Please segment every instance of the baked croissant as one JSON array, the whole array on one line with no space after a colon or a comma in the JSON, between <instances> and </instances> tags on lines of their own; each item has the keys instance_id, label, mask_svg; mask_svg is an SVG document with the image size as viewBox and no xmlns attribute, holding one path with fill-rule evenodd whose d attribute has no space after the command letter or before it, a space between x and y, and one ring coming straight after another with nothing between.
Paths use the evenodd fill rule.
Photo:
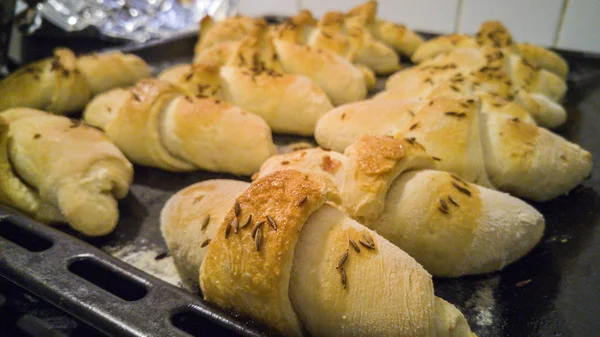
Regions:
<instances>
[{"instance_id":1,"label":"baked croissant","mask_svg":"<svg viewBox=\"0 0 600 337\"><path fill-rule=\"evenodd\" d=\"M295 43L331 51L343 57L353 63L365 66L378 74L389 74L400 69L399 57L394 49L375 39L371 33L362 25L354 24L356 20L346 22L347 15L340 12L326 12L318 22L309 11L303 10L298 14L274 29L276 38Z\"/></svg>"},{"instance_id":2,"label":"baked croissant","mask_svg":"<svg viewBox=\"0 0 600 337\"><path fill-rule=\"evenodd\" d=\"M237 106L247 111L258 115L266 121L274 132L295 134L308 136L313 135L316 123L326 112L330 111L333 107L327 96L316 84L306 77L280 73L276 71L257 68L225 66L221 67L214 65L198 64L194 65L181 65L165 70L158 78L167 81L180 87L192 96L213 97Z\"/></svg>"},{"instance_id":3,"label":"baked croissant","mask_svg":"<svg viewBox=\"0 0 600 337\"><path fill-rule=\"evenodd\" d=\"M116 52L89 55L77 57L69 49L61 48L54 51L54 57L36 62L18 70L0 82L0 111L15 107L26 107L44 110L58 114L68 114L81 111L94 95L112 88L132 85L140 79L150 76L150 68L144 61L135 55Z\"/></svg>"},{"instance_id":4,"label":"baked croissant","mask_svg":"<svg viewBox=\"0 0 600 337\"><path fill-rule=\"evenodd\" d=\"M305 10L275 28L275 36L280 39L332 51L356 64L364 65L378 74L388 74L401 68L397 53L410 56L423 41L417 34L403 26L399 25L377 18L377 1L369 1L345 13L331 11L324 14L320 20L314 19L309 11Z\"/></svg>"},{"instance_id":5,"label":"baked croissant","mask_svg":"<svg viewBox=\"0 0 600 337\"><path fill-rule=\"evenodd\" d=\"M82 123L40 111L26 108L18 108L0 112L0 196L0 202L20 210L43 222L49 223L66 222L74 229L88 236L96 236L108 234L116 227L119 214L117 200L126 196L133 177L133 167L115 145L101 132Z\"/></svg>"},{"instance_id":6,"label":"baked croissant","mask_svg":"<svg viewBox=\"0 0 600 337\"><path fill-rule=\"evenodd\" d=\"M356 26L361 26L368 30L376 39L393 48L400 54L406 56L412 56L415 51L424 41L419 35L405 26L384 20L376 16L378 3L374 0L369 0L363 4L355 7L347 13L346 24L351 27Z\"/></svg>"},{"instance_id":7,"label":"baked croissant","mask_svg":"<svg viewBox=\"0 0 600 337\"><path fill-rule=\"evenodd\" d=\"M321 146L341 152L360 136L365 134L390 135L415 141L423 145L429 154L436 157L437 169L455 173L467 181L508 192L516 196L536 201L547 201L568 192L579 184L590 174L593 159L589 152L557 135L518 117L519 108L513 105L513 112L507 111L511 106L499 107L473 99L453 99L440 97L430 100L409 100L405 101L385 100L372 100L336 108L324 116L317 125L315 136Z\"/></svg>"},{"instance_id":8,"label":"baked croissant","mask_svg":"<svg viewBox=\"0 0 600 337\"><path fill-rule=\"evenodd\" d=\"M523 256L537 244L543 235L544 227L544 217L532 207L515 197L466 182L457 176L446 172L432 170L435 162L418 143L379 136L362 136L342 154L315 148L272 157L263 164L259 176L267 175L275 171L290 169L321 176L333 182L340 192L342 200L340 206L354 219L375 231L406 252L424 266L426 270L434 276L453 277L491 272L499 270Z\"/></svg>"},{"instance_id":9,"label":"baked croissant","mask_svg":"<svg viewBox=\"0 0 600 337\"><path fill-rule=\"evenodd\" d=\"M411 60L416 63L419 63L459 48L488 47L502 48L505 52L518 55L529 63L551 72L564 79L567 77L569 68L567 62L559 55L543 47L524 43L519 43L515 42L507 28L498 21L487 21L482 23L476 35L474 36L453 34L446 36L441 36L430 40L420 45L413 54Z\"/></svg>"},{"instance_id":10,"label":"baked croissant","mask_svg":"<svg viewBox=\"0 0 600 337\"><path fill-rule=\"evenodd\" d=\"M178 265L186 265L191 277L198 277L204 298L226 310L231 310L265 323L284 336L474 336L462 314L452 305L434 296L431 276L411 257L376 233L354 221L345 214L327 203L338 199L335 189L319 177L288 170L273 173L254 182L245 189L226 181L207 181L196 184L175 195L163 209L161 221L164 236ZM200 250L206 250L203 260L192 258ZM208 237L199 245L197 236ZM215 201L222 197L225 208ZM197 223L206 224L204 231Z\"/></svg>"},{"instance_id":11,"label":"baked croissant","mask_svg":"<svg viewBox=\"0 0 600 337\"><path fill-rule=\"evenodd\" d=\"M224 42L211 45L205 42L213 39L200 40L199 44L210 46L205 49L197 46L194 63L200 64L237 66L296 75L302 75L308 77L326 93L334 105L338 105L363 99L367 96L367 87L375 84L374 75L368 69L354 66L351 62L329 50L310 47L295 43L284 39L276 38L269 27L257 24L240 40L235 43L224 37ZM230 26L237 27L239 21L246 21L241 18L231 18L209 25L204 22L210 29L203 31L210 37L213 33L217 36L226 35L232 30ZM238 34L231 37L238 38Z\"/></svg>"},{"instance_id":12,"label":"baked croissant","mask_svg":"<svg viewBox=\"0 0 600 337\"><path fill-rule=\"evenodd\" d=\"M135 87L127 89L115 89L97 96L86 108L83 117L86 122L103 130L133 163L141 165L155 167L170 171L190 171L200 169L244 175L249 175L257 171L263 161L276 152L269 127L260 117L215 99L186 96L182 90L164 81L149 79L138 82Z\"/></svg>"},{"instance_id":13,"label":"baked croissant","mask_svg":"<svg viewBox=\"0 0 600 337\"><path fill-rule=\"evenodd\" d=\"M565 81L560 77L551 72L533 65L516 55L508 53L498 48L460 48L426 61L416 66L398 72L390 77L387 81L385 91L377 95L376 98L431 98L440 96L463 97L475 95L483 92L497 96L507 103L513 101L525 108L535 120L538 125L551 128L556 127L564 123L566 119L566 113L564 109L559 103L563 98L567 88Z\"/></svg>"}]
</instances>

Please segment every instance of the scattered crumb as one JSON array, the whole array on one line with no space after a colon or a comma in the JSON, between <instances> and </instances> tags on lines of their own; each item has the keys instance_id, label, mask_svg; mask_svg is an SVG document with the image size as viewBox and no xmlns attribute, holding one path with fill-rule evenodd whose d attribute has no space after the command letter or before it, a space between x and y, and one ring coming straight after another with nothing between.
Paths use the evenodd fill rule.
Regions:
<instances>
[{"instance_id":1,"label":"scattered crumb","mask_svg":"<svg viewBox=\"0 0 600 337\"><path fill-rule=\"evenodd\" d=\"M163 251L165 252L159 253L159 254L155 256L155 260L157 261L165 258L169 256L169 252L167 251Z\"/></svg>"},{"instance_id":2,"label":"scattered crumb","mask_svg":"<svg viewBox=\"0 0 600 337\"><path fill-rule=\"evenodd\" d=\"M546 241L548 243L560 242L561 243L567 243L571 238L572 237L568 234L563 234L561 235L557 235L549 237Z\"/></svg>"},{"instance_id":3,"label":"scattered crumb","mask_svg":"<svg viewBox=\"0 0 600 337\"><path fill-rule=\"evenodd\" d=\"M533 281L530 279L526 279L528 280L524 280L516 283L516 287L522 287L527 285Z\"/></svg>"}]
</instances>

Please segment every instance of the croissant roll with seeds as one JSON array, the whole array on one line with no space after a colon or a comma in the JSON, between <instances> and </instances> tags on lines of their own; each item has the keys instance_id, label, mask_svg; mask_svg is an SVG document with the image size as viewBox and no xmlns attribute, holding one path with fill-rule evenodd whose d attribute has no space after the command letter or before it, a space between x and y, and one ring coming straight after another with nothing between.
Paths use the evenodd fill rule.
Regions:
<instances>
[{"instance_id":1,"label":"croissant roll with seeds","mask_svg":"<svg viewBox=\"0 0 600 337\"><path fill-rule=\"evenodd\" d=\"M326 50L300 45L295 43L282 40L275 40L274 45L278 56L281 61L283 71L292 74L307 76L326 92L332 102L335 106L362 100L366 98L369 80L369 76L364 74L364 69L355 66L340 56Z\"/></svg>"},{"instance_id":2,"label":"croissant roll with seeds","mask_svg":"<svg viewBox=\"0 0 600 337\"><path fill-rule=\"evenodd\" d=\"M412 62L419 63L431 59L441 54L446 53L459 48L473 48L492 47L501 48L508 53L518 55L528 62L547 70L566 80L569 71L567 62L559 55L549 50L539 46L523 43L519 43L515 42L507 28L498 21L487 21L482 23L476 35L474 36L453 34L446 36L441 36L430 40L420 45L412 56Z\"/></svg>"},{"instance_id":3,"label":"croissant roll with seeds","mask_svg":"<svg viewBox=\"0 0 600 337\"><path fill-rule=\"evenodd\" d=\"M541 239L545 227L542 215L524 202L507 194L469 183L456 175L445 172L433 170L435 159L428 155L418 142L378 136L362 136L342 154L315 148L272 157L263 164L259 176L264 176L276 171L292 169L311 175L317 175L332 182L339 189L342 201L339 206L354 219L375 231L412 256L434 276L455 277L496 271L515 261L530 251Z\"/></svg>"},{"instance_id":4,"label":"croissant roll with seeds","mask_svg":"<svg viewBox=\"0 0 600 337\"><path fill-rule=\"evenodd\" d=\"M346 15L340 12L326 12L318 22L309 11L303 10L298 14L274 29L276 38L300 44L331 51L354 63L365 66L378 74L388 74L401 69L398 56L394 49L379 41L362 25L357 24L349 25L346 21Z\"/></svg>"},{"instance_id":5,"label":"croissant roll with seeds","mask_svg":"<svg viewBox=\"0 0 600 337\"><path fill-rule=\"evenodd\" d=\"M69 49L61 48L54 51L54 57L42 60L26 66L13 73L0 82L0 111L16 107L26 107L44 110L58 114L69 114L81 111L94 95L112 88L131 85L143 78L150 76L150 67L141 59L134 55L115 52L77 57Z\"/></svg>"},{"instance_id":6,"label":"croissant roll with seeds","mask_svg":"<svg viewBox=\"0 0 600 337\"><path fill-rule=\"evenodd\" d=\"M318 52L327 51L338 55L356 65L363 66L379 74L388 74L401 68L397 53L410 56L423 41L417 34L401 25L394 24L376 17L378 2L370 1L353 9L346 13L331 11L325 13L320 20L316 20L308 10L304 10L279 25L268 26L264 20L247 17L237 17L229 18L217 23L208 17L201 21L201 35L195 50L195 63L213 62L224 64L234 45L248 36L263 31L276 40L283 40L296 44L309 46Z\"/></svg>"},{"instance_id":7,"label":"croissant roll with seeds","mask_svg":"<svg viewBox=\"0 0 600 337\"><path fill-rule=\"evenodd\" d=\"M274 132L286 133L302 135L313 135L316 123L326 112L330 111L333 107L327 95L307 77L285 74L276 71L257 68L225 66L221 67L210 65L197 64L192 66L186 65L180 65L164 71L158 78L171 82L186 91L190 96L212 97L223 100L262 117L269 125Z\"/></svg>"},{"instance_id":8,"label":"croissant roll with seeds","mask_svg":"<svg viewBox=\"0 0 600 337\"><path fill-rule=\"evenodd\" d=\"M514 102L526 109L539 126L551 128L557 127L566 121L566 113L563 107L559 104L566 92L567 86L564 79L551 72L533 65L517 55L511 54L499 48L485 47L487 48L467 48L457 49L396 73L389 78L386 83L386 91L377 95L375 99L388 98L393 98L397 99L418 97L429 98L444 96L459 98L486 93L499 98L498 104L503 105Z\"/></svg>"},{"instance_id":9,"label":"croissant roll with seeds","mask_svg":"<svg viewBox=\"0 0 600 337\"><path fill-rule=\"evenodd\" d=\"M199 183L175 195L163 213L161 225L167 241L174 245L190 247L194 251L202 248L193 242L193 233L198 231L199 222L194 220L196 230L178 224L179 219L202 219L207 212L221 223L211 221L205 232L214 231L201 265L193 264L194 269L199 269L199 280L204 298L224 309L233 311L267 324L280 334L287 336L474 336L462 314L452 305L434 296L431 276L410 256L374 232L356 222L326 202L339 202L339 195L327 180L290 170L272 173L255 181L232 200L233 189L224 181L207 181ZM224 196L229 206L226 212L215 203L208 205L208 200ZM189 191L196 191L204 196L201 202L193 203L197 196ZM178 236L170 238L175 230L179 231ZM251 217L250 224L244 221ZM182 255L174 254L176 259Z\"/></svg>"},{"instance_id":10,"label":"croissant roll with seeds","mask_svg":"<svg viewBox=\"0 0 600 337\"><path fill-rule=\"evenodd\" d=\"M265 26L249 30L247 34L233 37L240 39L235 42L229 40L204 48L200 47L196 48L195 63L217 66L225 66L248 67L256 70L305 76L309 78L327 94L333 104L337 105L360 100L366 98L368 85L372 84L372 74L364 68L355 67L351 62L329 50L298 44L294 41L274 37L271 28ZM221 30L229 31L228 25L237 19L233 18L216 23L205 34L212 34L219 35L227 32L216 34ZM201 41L199 45L206 45Z\"/></svg>"},{"instance_id":11,"label":"croissant roll with seeds","mask_svg":"<svg viewBox=\"0 0 600 337\"><path fill-rule=\"evenodd\" d=\"M229 17L216 23L210 16L205 16L200 22L200 31L201 33L195 47L195 53L197 54L216 45L226 42L238 42L246 38L248 34L265 29L267 26L266 20L259 18L255 18L240 16Z\"/></svg>"},{"instance_id":12,"label":"croissant roll with seeds","mask_svg":"<svg viewBox=\"0 0 600 337\"><path fill-rule=\"evenodd\" d=\"M191 171L200 169L248 176L259 169L261 163L275 152L275 147L272 141L270 128L261 118L217 99L186 96L182 90L166 82L153 79L139 81L135 87L127 89L115 89L98 96L86 107L83 118L86 122L103 130L134 164L155 167L170 171Z\"/></svg>"},{"instance_id":13,"label":"croissant roll with seeds","mask_svg":"<svg viewBox=\"0 0 600 337\"><path fill-rule=\"evenodd\" d=\"M247 57L248 52L256 52L258 56L250 55L250 61L249 65L254 65L259 61L272 70L281 70L277 65L277 56L273 54L272 40L269 34L272 30L263 19L239 16L231 17L225 19L221 21L216 22L209 16L205 16L201 22L201 33L195 48L193 64L201 64L221 66L230 64L236 62L236 58Z\"/></svg>"},{"instance_id":14,"label":"croissant roll with seeds","mask_svg":"<svg viewBox=\"0 0 600 337\"><path fill-rule=\"evenodd\" d=\"M377 17L377 9L378 3L374 0L370 0L361 5L355 7L348 12L346 22L349 27L361 26L371 33L376 39L393 48L400 54L406 56L412 56L415 51L424 41L420 36L406 26L390 22Z\"/></svg>"},{"instance_id":15,"label":"croissant roll with seeds","mask_svg":"<svg viewBox=\"0 0 600 337\"><path fill-rule=\"evenodd\" d=\"M317 124L315 135L317 141L321 146L342 152L354 141L362 135L389 135L414 141L423 145L429 154L435 157L437 169L458 174L467 181L508 192L516 196L536 201L550 200L568 192L585 180L592 168L592 157L589 152L557 135L534 124L517 104L512 103L502 106L495 106L493 98L481 96L481 98L454 99L443 97L427 100L372 100L339 107L326 114Z\"/></svg>"},{"instance_id":16,"label":"croissant roll with seeds","mask_svg":"<svg viewBox=\"0 0 600 337\"><path fill-rule=\"evenodd\" d=\"M237 198L242 192L248 188L249 183L235 180L211 180L192 185L178 192L168 200L161 212L161 229L168 248L174 260L183 285L189 290L197 290L199 286L199 268L213 237ZM242 229L249 225L252 220L249 215L240 218Z\"/></svg>"},{"instance_id":17,"label":"croissant roll with seeds","mask_svg":"<svg viewBox=\"0 0 600 337\"><path fill-rule=\"evenodd\" d=\"M103 133L82 123L41 111L27 108L17 108L0 112L0 202L24 212L45 223L67 223L75 230L89 236L105 235L111 232L117 224L119 214L117 199L122 199L127 195L133 176L133 169L131 164L119 150Z\"/></svg>"}]
</instances>

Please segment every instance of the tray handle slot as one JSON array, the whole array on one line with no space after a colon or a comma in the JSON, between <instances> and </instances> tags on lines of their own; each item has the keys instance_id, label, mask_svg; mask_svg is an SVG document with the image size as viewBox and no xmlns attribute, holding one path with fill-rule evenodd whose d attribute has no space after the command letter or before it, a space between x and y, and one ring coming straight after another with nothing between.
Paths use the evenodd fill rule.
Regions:
<instances>
[{"instance_id":1,"label":"tray handle slot","mask_svg":"<svg viewBox=\"0 0 600 337\"><path fill-rule=\"evenodd\" d=\"M93 258L87 256L83 256L77 258L70 262L67 268L70 272L84 279L110 293L126 301L136 301L140 300L146 296L148 292L147 287L141 283L129 277L122 271L110 267L101 263Z\"/></svg>"},{"instance_id":2,"label":"tray handle slot","mask_svg":"<svg viewBox=\"0 0 600 337\"><path fill-rule=\"evenodd\" d=\"M214 335L218 333L223 333L222 327L204 319L203 315L195 311L192 307L180 310L170 317L170 323L176 328L193 336L207 336ZM237 336L232 333L230 336Z\"/></svg>"},{"instance_id":3,"label":"tray handle slot","mask_svg":"<svg viewBox=\"0 0 600 337\"><path fill-rule=\"evenodd\" d=\"M11 221L11 218L0 218L0 237L1 237L31 252L35 252L36 253L45 251L51 248L53 245L52 241L36 233L31 231L15 222Z\"/></svg>"},{"instance_id":4,"label":"tray handle slot","mask_svg":"<svg viewBox=\"0 0 600 337\"><path fill-rule=\"evenodd\" d=\"M180 307L172 311L169 317L169 320L172 326L184 332L193 336L210 336L217 335L223 337L236 337L240 334L250 336L257 336L254 332L246 327L251 326L259 327L262 332L259 336L268 337L275 337L280 336L267 326L233 313L222 314L226 315L232 315L244 322L244 324L235 327L239 329L236 334L232 331L224 331L222 327L232 324L218 315L213 314L222 310L215 308L210 308L214 313L207 313L206 308L202 308L195 305L189 305L184 307ZM213 319L206 320L207 316Z\"/></svg>"}]
</instances>

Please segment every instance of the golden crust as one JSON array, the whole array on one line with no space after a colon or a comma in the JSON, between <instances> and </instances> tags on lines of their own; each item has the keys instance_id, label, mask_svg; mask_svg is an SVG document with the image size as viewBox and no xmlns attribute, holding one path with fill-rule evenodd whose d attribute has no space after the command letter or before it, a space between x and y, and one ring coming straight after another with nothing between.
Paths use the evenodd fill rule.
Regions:
<instances>
[{"instance_id":1,"label":"golden crust","mask_svg":"<svg viewBox=\"0 0 600 337\"><path fill-rule=\"evenodd\" d=\"M369 176L381 175L387 173L392 170L396 162L402 158L405 154L402 141L389 137L376 137L363 136L358 139L353 148L357 155L355 159L357 164L357 174Z\"/></svg>"},{"instance_id":2,"label":"golden crust","mask_svg":"<svg viewBox=\"0 0 600 337\"><path fill-rule=\"evenodd\" d=\"M360 100L366 98L367 92L367 84L362 71L340 56L326 50L317 49L306 46L299 45L281 40L275 40L275 47L282 63L283 70L289 73L307 76L325 91L334 105L339 105Z\"/></svg>"},{"instance_id":3,"label":"golden crust","mask_svg":"<svg viewBox=\"0 0 600 337\"><path fill-rule=\"evenodd\" d=\"M340 190L343 201L342 206L350 216L362 223L367 225L380 215L383 204L383 200L391 182L404 172L413 169L432 168L434 164L432 157L427 154L421 145L416 142L379 136L361 136L345 151L344 155L334 152L330 152L319 148L299 151L271 158L262 165L260 173L264 175L274 171L285 169L292 169L324 177L336 185Z\"/></svg>"},{"instance_id":4,"label":"golden crust","mask_svg":"<svg viewBox=\"0 0 600 337\"><path fill-rule=\"evenodd\" d=\"M320 145L338 152L342 152L361 135L369 134L376 135L392 135L396 134L398 129L410 121L423 103L417 100L387 100L379 99L377 100L368 100L345 105L334 109L325 114L318 122L315 131L315 138Z\"/></svg>"},{"instance_id":5,"label":"golden crust","mask_svg":"<svg viewBox=\"0 0 600 337\"><path fill-rule=\"evenodd\" d=\"M162 142L166 149L175 157L182 158L199 168L217 172L225 172L241 175L249 175L257 171L264 160L276 153L276 149L272 141L271 130L265 121L258 116L247 112L237 107L213 98L195 98L187 96L180 96L172 102L169 109L163 114L161 129Z\"/></svg>"},{"instance_id":6,"label":"golden crust","mask_svg":"<svg viewBox=\"0 0 600 337\"><path fill-rule=\"evenodd\" d=\"M559 76L563 79L566 79L568 75L569 69L568 63L560 55L542 47L525 43L518 43L514 45L520 56L536 65L548 70Z\"/></svg>"},{"instance_id":7,"label":"golden crust","mask_svg":"<svg viewBox=\"0 0 600 337\"><path fill-rule=\"evenodd\" d=\"M328 111L334 108L325 92L307 77L280 73L275 71L234 67L222 67L221 76L225 85L222 90L224 99L264 118L274 132L278 132L305 135L313 135L317 121Z\"/></svg>"},{"instance_id":8,"label":"golden crust","mask_svg":"<svg viewBox=\"0 0 600 337\"><path fill-rule=\"evenodd\" d=\"M477 45L482 46L492 46L496 48L503 48L511 46L513 44L513 40L511 35L507 28L499 21L487 21L482 23L475 37Z\"/></svg>"},{"instance_id":9,"label":"golden crust","mask_svg":"<svg viewBox=\"0 0 600 337\"><path fill-rule=\"evenodd\" d=\"M401 129L396 137L408 139L421 143L431 155L437 157L437 167L442 170L455 173L469 181L484 186L492 186L487 177L484 164L479 127L479 103L472 99L464 99L460 100L438 97L422 108L412 121Z\"/></svg>"},{"instance_id":10,"label":"golden crust","mask_svg":"<svg viewBox=\"0 0 600 337\"><path fill-rule=\"evenodd\" d=\"M467 96L484 95L497 96L507 102L514 102L522 106L539 125L546 127L556 127L565 121L566 114L563 109L558 103L563 97L567 89L565 82L557 76L499 48L487 47L483 48L467 48L455 49L448 53L426 61L415 67L401 71L389 78L386 84L387 90L377 95L377 99L388 98L394 98L399 99L412 97L431 98L445 96L460 98Z\"/></svg>"},{"instance_id":11,"label":"golden crust","mask_svg":"<svg viewBox=\"0 0 600 337\"><path fill-rule=\"evenodd\" d=\"M384 205L384 199L392 182L405 171L415 169L432 168L434 164L432 157L425 152L421 145L416 142L403 139L395 139L390 137L365 135L358 138L343 154L348 158L347 172L341 188L344 209L359 222L368 226L381 215Z\"/></svg>"},{"instance_id":12,"label":"golden crust","mask_svg":"<svg viewBox=\"0 0 600 337\"><path fill-rule=\"evenodd\" d=\"M348 11L347 15L356 19L360 21L361 24L373 23L376 17L377 9L378 5L377 1L373 0L368 1L355 7Z\"/></svg>"},{"instance_id":13,"label":"golden crust","mask_svg":"<svg viewBox=\"0 0 600 337\"><path fill-rule=\"evenodd\" d=\"M274 27L273 35L278 39L300 44L304 42L305 35L309 29L317 24L317 20L313 17L311 12L307 10L303 10L285 21L281 24Z\"/></svg>"},{"instance_id":14,"label":"golden crust","mask_svg":"<svg viewBox=\"0 0 600 337\"><path fill-rule=\"evenodd\" d=\"M419 35L405 26L380 19L376 17L377 9L378 5L376 1L371 0L350 10L347 15L347 27L363 27L372 34L374 38L395 50L402 55L411 57L415 51L424 41Z\"/></svg>"},{"instance_id":15,"label":"golden crust","mask_svg":"<svg viewBox=\"0 0 600 337\"><path fill-rule=\"evenodd\" d=\"M59 114L66 114L75 112L82 108L89 100L92 94L85 78L77 68L76 63L76 58L73 52L68 49L61 48L54 51L54 57L42 60L27 66L15 72L0 82L0 111L18 107L27 107L44 110Z\"/></svg>"},{"instance_id":16,"label":"golden crust","mask_svg":"<svg viewBox=\"0 0 600 337\"><path fill-rule=\"evenodd\" d=\"M189 95L199 97L208 97L223 98L221 90L222 86L222 81L220 77L220 66L209 64L194 64L192 65L181 65L175 66L164 71L159 75L159 79L166 81L181 88Z\"/></svg>"},{"instance_id":17,"label":"golden crust","mask_svg":"<svg viewBox=\"0 0 600 337\"><path fill-rule=\"evenodd\" d=\"M447 53L457 48L472 48L477 46L474 39L465 35L454 34L439 36L421 44L414 52L410 60L415 63L420 63L430 59L432 59L439 55Z\"/></svg>"},{"instance_id":18,"label":"golden crust","mask_svg":"<svg viewBox=\"0 0 600 337\"><path fill-rule=\"evenodd\" d=\"M136 86L129 90L129 96L124 103L114 102L121 105L119 111L113 111L114 117L104 130L114 143L134 162L141 165L151 166L173 171L185 171L194 170L195 166L181 159L173 157L163 146L159 130L160 120L159 116L165 104L178 96L182 95L182 90L166 82L152 79L139 81Z\"/></svg>"},{"instance_id":19,"label":"golden crust","mask_svg":"<svg viewBox=\"0 0 600 337\"><path fill-rule=\"evenodd\" d=\"M328 200L336 198L336 192L322 180L294 171L287 170L274 173L257 180L236 200L240 207L239 218L244 219L253 214L252 224L243 228L232 228L232 221L237 220L235 206L230 210L210 245L200 271L200 282L204 298L227 310L232 310L267 323L281 333L296 336L302 335L301 326L291 305L288 294L289 282L295 246L301 229L308 217Z\"/></svg>"},{"instance_id":20,"label":"golden crust","mask_svg":"<svg viewBox=\"0 0 600 337\"><path fill-rule=\"evenodd\" d=\"M47 111L58 114L69 114L80 111L88 103L92 96L102 91L120 86L129 85L142 78L149 76L150 70L147 64L140 58L131 54L112 53L82 56L77 58L71 50L64 48L54 50L54 57L42 60L26 66L13 73L5 79L0 82L0 111L17 107L27 107Z\"/></svg>"},{"instance_id":21,"label":"golden crust","mask_svg":"<svg viewBox=\"0 0 600 337\"><path fill-rule=\"evenodd\" d=\"M263 36L268 29L266 22L262 19L240 16L230 17L216 23L210 16L206 16L201 20L200 27L200 37L195 47L194 58L194 63L222 66L229 63L234 60L240 46L245 41L252 37Z\"/></svg>"},{"instance_id":22,"label":"golden crust","mask_svg":"<svg viewBox=\"0 0 600 337\"><path fill-rule=\"evenodd\" d=\"M222 42L211 46L206 48L198 48L198 44L194 55L193 64L201 64L222 66L229 63L241 44L241 41L230 41L228 42Z\"/></svg>"},{"instance_id":23,"label":"golden crust","mask_svg":"<svg viewBox=\"0 0 600 337\"><path fill-rule=\"evenodd\" d=\"M85 77L93 95L118 87L125 87L133 85L140 79L151 77L151 68L139 57L132 54L124 54L120 52L108 52L110 53L86 55L80 57L76 60L77 64L77 68Z\"/></svg>"},{"instance_id":24,"label":"golden crust","mask_svg":"<svg viewBox=\"0 0 600 337\"><path fill-rule=\"evenodd\" d=\"M308 78L304 76L286 74L273 70L261 68L241 66L227 66L221 67L197 64L192 66L176 66L163 72L160 77L180 87L192 96L201 97L214 97L228 102L263 118L274 132L278 132L305 135L313 135L316 123L323 114L332 109L332 104L324 91Z\"/></svg>"},{"instance_id":25,"label":"golden crust","mask_svg":"<svg viewBox=\"0 0 600 337\"><path fill-rule=\"evenodd\" d=\"M500 48L506 53L522 57L525 61L554 73L562 79L566 79L568 72L568 65L564 59L559 55L549 50L542 47L523 43L515 43L510 33L504 25L498 21L487 21L482 23L478 31L475 36L461 35L454 34L440 37L430 40L424 43L417 49L412 57L412 61L416 63L420 63L459 48L490 48L488 47Z\"/></svg>"},{"instance_id":26,"label":"golden crust","mask_svg":"<svg viewBox=\"0 0 600 337\"><path fill-rule=\"evenodd\" d=\"M214 22L214 20L208 16L205 16L200 23L200 38L196 47L196 52L220 43L234 41L239 41L245 38L247 34L266 28L267 24L264 19L241 16L230 17L218 22Z\"/></svg>"}]
</instances>

